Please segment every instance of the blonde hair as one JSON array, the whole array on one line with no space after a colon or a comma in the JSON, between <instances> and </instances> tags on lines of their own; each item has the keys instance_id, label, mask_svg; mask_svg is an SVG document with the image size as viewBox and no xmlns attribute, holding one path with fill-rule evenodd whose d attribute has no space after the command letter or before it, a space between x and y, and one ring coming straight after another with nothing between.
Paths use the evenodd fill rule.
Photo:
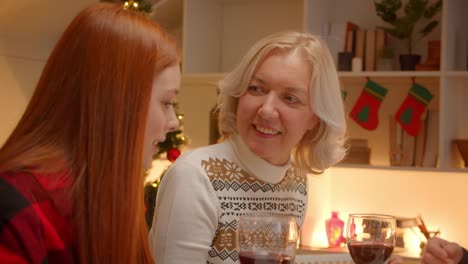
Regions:
<instances>
[{"instance_id":1,"label":"blonde hair","mask_svg":"<svg viewBox=\"0 0 468 264\"><path fill-rule=\"evenodd\" d=\"M300 51L311 65L311 81L309 88L311 110L320 119L315 128L305 134L292 152L294 165L315 174L320 174L327 168L341 161L346 153L345 141L346 137L346 123L338 76L333 60L325 43L317 36L304 33L288 31L274 34L267 37L254 44L236 67L219 82L220 94L218 98L219 118L219 127L222 137L228 137L233 134L237 133L236 122L237 117L236 113L239 98L246 90L253 75L265 57L275 50L286 52Z\"/></svg>"}]
</instances>

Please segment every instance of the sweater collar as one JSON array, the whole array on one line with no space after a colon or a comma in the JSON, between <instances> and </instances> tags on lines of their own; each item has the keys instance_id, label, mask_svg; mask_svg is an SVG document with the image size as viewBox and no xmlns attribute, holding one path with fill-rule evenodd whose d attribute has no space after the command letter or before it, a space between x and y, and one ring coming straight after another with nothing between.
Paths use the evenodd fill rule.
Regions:
<instances>
[{"instance_id":1,"label":"sweater collar","mask_svg":"<svg viewBox=\"0 0 468 264\"><path fill-rule=\"evenodd\" d=\"M229 141L232 145L239 160L243 166L251 175L257 179L267 183L274 184L279 183L284 177L286 173L290 166L291 158L284 166L277 166L270 163L261 158L254 154L244 142L239 135L235 134L229 138Z\"/></svg>"}]
</instances>

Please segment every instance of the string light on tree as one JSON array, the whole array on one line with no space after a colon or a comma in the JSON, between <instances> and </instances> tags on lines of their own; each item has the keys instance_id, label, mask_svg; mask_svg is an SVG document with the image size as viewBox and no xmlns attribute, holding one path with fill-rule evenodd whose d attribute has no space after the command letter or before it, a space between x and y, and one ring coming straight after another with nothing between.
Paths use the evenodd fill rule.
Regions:
<instances>
[{"instance_id":1,"label":"string light on tree","mask_svg":"<svg viewBox=\"0 0 468 264\"><path fill-rule=\"evenodd\" d=\"M150 15L152 12L154 3L159 1L151 0L100 0L103 2L108 2L120 4L122 5L124 9L127 9L135 11L142 13L146 15Z\"/></svg>"},{"instance_id":2,"label":"string light on tree","mask_svg":"<svg viewBox=\"0 0 468 264\"><path fill-rule=\"evenodd\" d=\"M129 9L127 8L138 10L139 3L136 1L131 0L129 1L125 1L123 6L125 7L123 8Z\"/></svg>"}]
</instances>

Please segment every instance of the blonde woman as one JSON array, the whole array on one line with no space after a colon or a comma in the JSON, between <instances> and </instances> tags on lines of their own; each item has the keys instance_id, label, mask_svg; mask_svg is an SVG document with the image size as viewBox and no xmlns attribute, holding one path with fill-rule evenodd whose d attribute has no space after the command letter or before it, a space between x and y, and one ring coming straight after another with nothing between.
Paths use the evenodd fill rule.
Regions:
<instances>
[{"instance_id":1,"label":"blonde woman","mask_svg":"<svg viewBox=\"0 0 468 264\"><path fill-rule=\"evenodd\" d=\"M158 192L153 223L150 233L151 247L157 262L161 264L176 263L239 263L236 247L235 235L238 216L246 214L264 214L290 216L295 217L299 226L303 223L307 208L307 173L319 174L342 159L346 152L344 145L346 133L346 124L338 78L332 58L324 42L317 36L296 32L283 32L262 39L249 50L238 66L219 83L220 92L219 103L220 116L219 127L224 139L221 143L186 152L172 165L163 179Z\"/></svg>"}]
</instances>

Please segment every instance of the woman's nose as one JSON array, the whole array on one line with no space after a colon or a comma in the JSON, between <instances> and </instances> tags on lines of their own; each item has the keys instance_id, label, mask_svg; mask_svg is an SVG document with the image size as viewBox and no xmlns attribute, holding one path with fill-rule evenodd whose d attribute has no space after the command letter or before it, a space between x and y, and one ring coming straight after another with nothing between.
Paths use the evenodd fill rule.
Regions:
<instances>
[{"instance_id":1,"label":"woman's nose","mask_svg":"<svg viewBox=\"0 0 468 264\"><path fill-rule=\"evenodd\" d=\"M277 108L279 103L275 95L271 93L266 96L265 97L263 102L258 111L259 116L264 119L270 119L277 118L279 114Z\"/></svg>"},{"instance_id":2,"label":"woman's nose","mask_svg":"<svg viewBox=\"0 0 468 264\"><path fill-rule=\"evenodd\" d=\"M173 112L168 122L168 132L171 132L177 130L179 126L179 122L178 115L174 112Z\"/></svg>"}]
</instances>

